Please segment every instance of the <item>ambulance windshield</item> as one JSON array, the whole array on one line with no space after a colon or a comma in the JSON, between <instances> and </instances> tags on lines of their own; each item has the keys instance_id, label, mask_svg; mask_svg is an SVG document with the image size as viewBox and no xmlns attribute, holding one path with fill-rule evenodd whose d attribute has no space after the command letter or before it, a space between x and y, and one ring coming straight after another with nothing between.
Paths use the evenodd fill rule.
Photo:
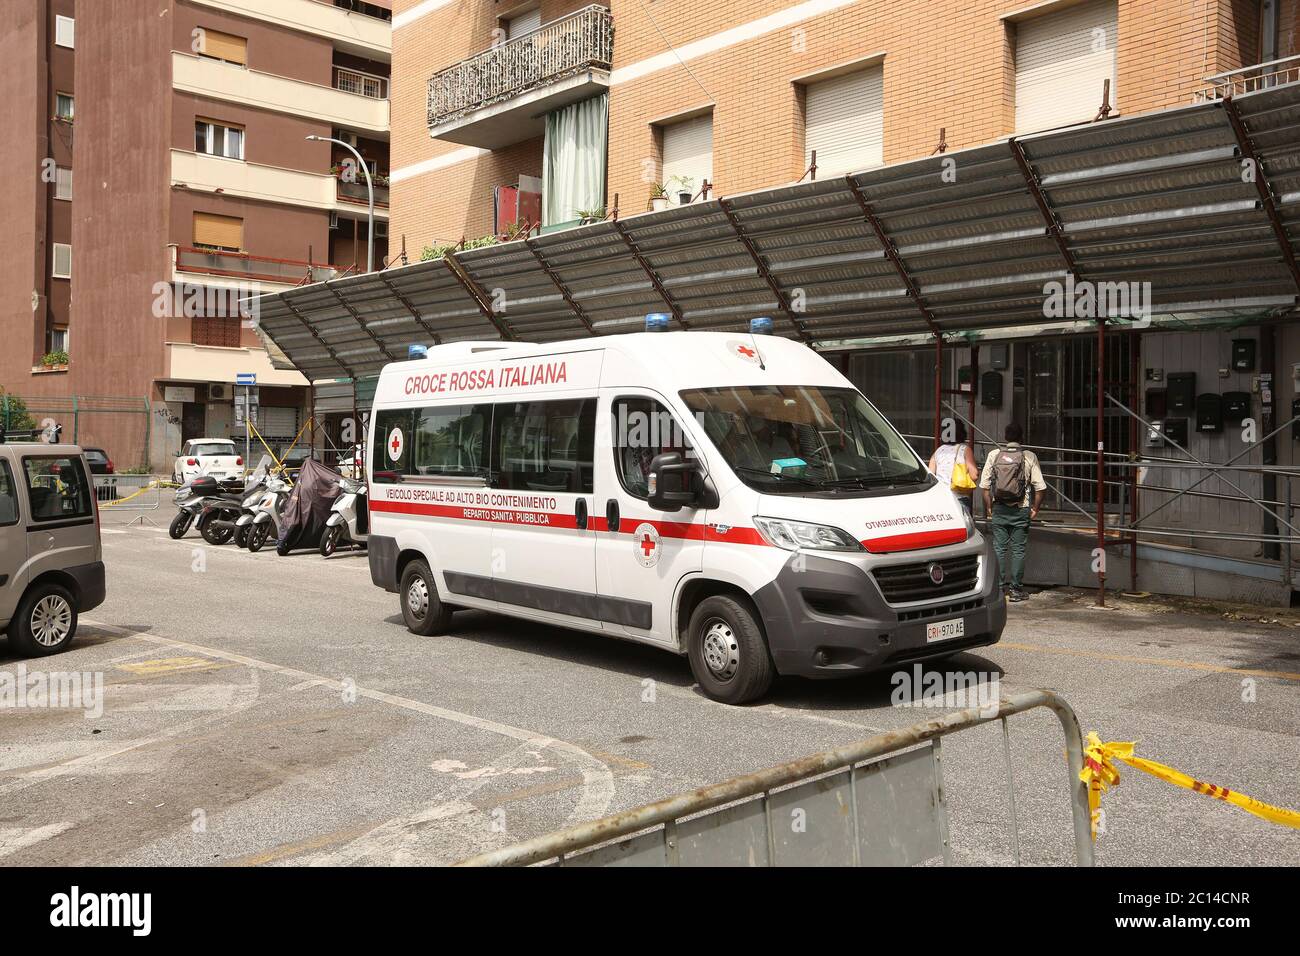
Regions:
<instances>
[{"instance_id":1,"label":"ambulance windshield","mask_svg":"<svg viewBox=\"0 0 1300 956\"><path fill-rule=\"evenodd\" d=\"M883 488L928 482L928 471L897 431L854 389L810 386L746 386L682 391L681 396L728 465L747 484L766 493L798 493L816 490Z\"/></svg>"}]
</instances>

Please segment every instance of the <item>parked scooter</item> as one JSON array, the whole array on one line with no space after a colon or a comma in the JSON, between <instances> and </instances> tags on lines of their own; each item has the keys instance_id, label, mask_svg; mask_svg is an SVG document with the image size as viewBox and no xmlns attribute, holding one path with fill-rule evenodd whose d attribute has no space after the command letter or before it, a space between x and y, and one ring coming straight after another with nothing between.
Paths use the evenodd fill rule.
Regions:
<instances>
[{"instance_id":1,"label":"parked scooter","mask_svg":"<svg viewBox=\"0 0 1300 956\"><path fill-rule=\"evenodd\" d=\"M258 552L273 535L277 540L280 536L284 506L293 487L285 478L278 476L268 476L265 488L251 513L241 515L236 524L236 535L241 527L246 528L245 539L247 549L252 552Z\"/></svg>"},{"instance_id":2,"label":"parked scooter","mask_svg":"<svg viewBox=\"0 0 1300 956\"><path fill-rule=\"evenodd\" d=\"M240 493L227 491L216 479L206 475L200 475L185 484L176 492L174 499L178 507L178 512L169 525L169 534L174 540L183 537L192 525L196 525L206 540L213 544L222 544L229 539L229 534L213 536L210 526L214 514L224 508L239 507Z\"/></svg>"},{"instance_id":3,"label":"parked scooter","mask_svg":"<svg viewBox=\"0 0 1300 956\"><path fill-rule=\"evenodd\" d=\"M221 536L223 540L215 543L223 543L231 539L237 548L245 548L253 514L264 496L272 462L270 456L263 456L261 462L248 476L237 507L231 507L224 503L218 507L219 513L206 527L216 536ZM248 521L241 521L246 516Z\"/></svg>"},{"instance_id":4,"label":"parked scooter","mask_svg":"<svg viewBox=\"0 0 1300 956\"><path fill-rule=\"evenodd\" d=\"M362 481L343 477L338 481L340 492L333 504L320 545L320 553L327 558L334 553L340 543L349 542L364 547L368 539L368 512L367 485Z\"/></svg>"}]
</instances>

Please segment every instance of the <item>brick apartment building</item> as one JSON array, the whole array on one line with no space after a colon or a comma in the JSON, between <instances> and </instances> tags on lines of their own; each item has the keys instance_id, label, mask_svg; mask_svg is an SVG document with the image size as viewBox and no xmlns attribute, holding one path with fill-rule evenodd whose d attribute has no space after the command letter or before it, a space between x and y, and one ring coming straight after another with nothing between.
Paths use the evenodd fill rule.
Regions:
<instances>
[{"instance_id":1,"label":"brick apartment building","mask_svg":"<svg viewBox=\"0 0 1300 956\"><path fill-rule=\"evenodd\" d=\"M615 206L624 217L648 209L650 185L683 176L697 200L707 179L711 196L733 195L794 181L805 175L816 149L820 177L926 156L944 144L951 151L1022 133L1092 120L1103 106L1103 82L1109 78L1110 116L1125 116L1188 103L1205 88L1203 77L1294 54L1300 5L1291 0L1098 0L939 2L851 0L724 0L706 5L678 0L619 0L597 7L575 0L460 0L398 0L394 5L393 108L393 234L404 237L412 259L426 246L480 237L530 216L512 217L515 188L526 195L545 179L545 123L604 97L608 119L602 188L580 192L589 207ZM577 219L577 209L541 216L543 228Z\"/></svg>"},{"instance_id":2,"label":"brick apartment building","mask_svg":"<svg viewBox=\"0 0 1300 956\"><path fill-rule=\"evenodd\" d=\"M309 383L295 371L276 367L238 303L241 296L367 269L367 199L364 176L343 147L307 136L339 138L355 146L376 178L375 266L387 256L391 10L386 0L11 0L1 41L0 115L8 135L9 183L0 207L15 254L0 265L0 384L26 401L38 421L52 418L84 444L104 446L120 467L146 466L165 471L184 438L244 435L235 417L236 374L257 373L260 428L272 442L289 442L306 419Z\"/></svg>"}]
</instances>

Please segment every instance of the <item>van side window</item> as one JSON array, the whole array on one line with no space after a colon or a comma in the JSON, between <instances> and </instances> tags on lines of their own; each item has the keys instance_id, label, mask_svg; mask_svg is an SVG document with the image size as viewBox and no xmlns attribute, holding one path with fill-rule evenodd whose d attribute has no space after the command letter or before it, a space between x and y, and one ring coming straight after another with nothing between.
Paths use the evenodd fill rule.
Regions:
<instances>
[{"instance_id":1,"label":"van side window","mask_svg":"<svg viewBox=\"0 0 1300 956\"><path fill-rule=\"evenodd\" d=\"M612 449L620 482L629 495L644 499L648 497L648 479L651 461L659 454L674 451L686 454L690 446L688 437L669 411L656 400L638 397L616 399L612 404Z\"/></svg>"},{"instance_id":2,"label":"van side window","mask_svg":"<svg viewBox=\"0 0 1300 956\"><path fill-rule=\"evenodd\" d=\"M0 526L11 525L17 523L19 514L16 488L14 484L12 475L7 461L0 461Z\"/></svg>"},{"instance_id":3,"label":"van side window","mask_svg":"<svg viewBox=\"0 0 1300 956\"><path fill-rule=\"evenodd\" d=\"M504 403L496 404L492 431L494 487L511 490L551 491L588 494L593 491L595 419L595 398L574 400Z\"/></svg>"},{"instance_id":4,"label":"van side window","mask_svg":"<svg viewBox=\"0 0 1300 956\"><path fill-rule=\"evenodd\" d=\"M63 457L24 457L23 462L33 520L38 521L84 518L91 517L91 501L89 487L80 460Z\"/></svg>"},{"instance_id":5,"label":"van side window","mask_svg":"<svg viewBox=\"0 0 1300 956\"><path fill-rule=\"evenodd\" d=\"M400 482L405 476L487 476L489 466L486 441L491 425L492 405L433 406L417 409L384 410L377 413L373 435L373 479L376 484Z\"/></svg>"},{"instance_id":6,"label":"van side window","mask_svg":"<svg viewBox=\"0 0 1300 956\"><path fill-rule=\"evenodd\" d=\"M416 412L413 455L410 465L415 475L469 476L486 476L488 469L486 437L490 428L492 409L489 405L428 407Z\"/></svg>"}]
</instances>

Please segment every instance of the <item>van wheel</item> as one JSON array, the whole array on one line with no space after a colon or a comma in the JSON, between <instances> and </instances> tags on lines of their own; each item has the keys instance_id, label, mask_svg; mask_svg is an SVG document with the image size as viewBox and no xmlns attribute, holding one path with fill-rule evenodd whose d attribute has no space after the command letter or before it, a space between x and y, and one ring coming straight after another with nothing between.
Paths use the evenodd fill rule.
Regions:
<instances>
[{"instance_id":1,"label":"van wheel","mask_svg":"<svg viewBox=\"0 0 1300 956\"><path fill-rule=\"evenodd\" d=\"M426 563L421 560L414 560L406 566L401 578L400 591L402 614L409 631L422 636L430 636L444 633L449 627L453 610L440 600L433 577Z\"/></svg>"},{"instance_id":2,"label":"van wheel","mask_svg":"<svg viewBox=\"0 0 1300 956\"><path fill-rule=\"evenodd\" d=\"M56 653L65 649L74 637L78 619L75 601L67 589L57 584L49 583L35 587L23 598L9 627L9 635L12 649L24 656L41 656Z\"/></svg>"},{"instance_id":3,"label":"van wheel","mask_svg":"<svg viewBox=\"0 0 1300 956\"><path fill-rule=\"evenodd\" d=\"M761 625L747 605L730 597L719 595L707 598L698 605L691 616L688 635L688 655L693 674L706 694L712 699L729 704L741 704L760 698L767 692L775 678L775 671Z\"/></svg>"}]
</instances>

